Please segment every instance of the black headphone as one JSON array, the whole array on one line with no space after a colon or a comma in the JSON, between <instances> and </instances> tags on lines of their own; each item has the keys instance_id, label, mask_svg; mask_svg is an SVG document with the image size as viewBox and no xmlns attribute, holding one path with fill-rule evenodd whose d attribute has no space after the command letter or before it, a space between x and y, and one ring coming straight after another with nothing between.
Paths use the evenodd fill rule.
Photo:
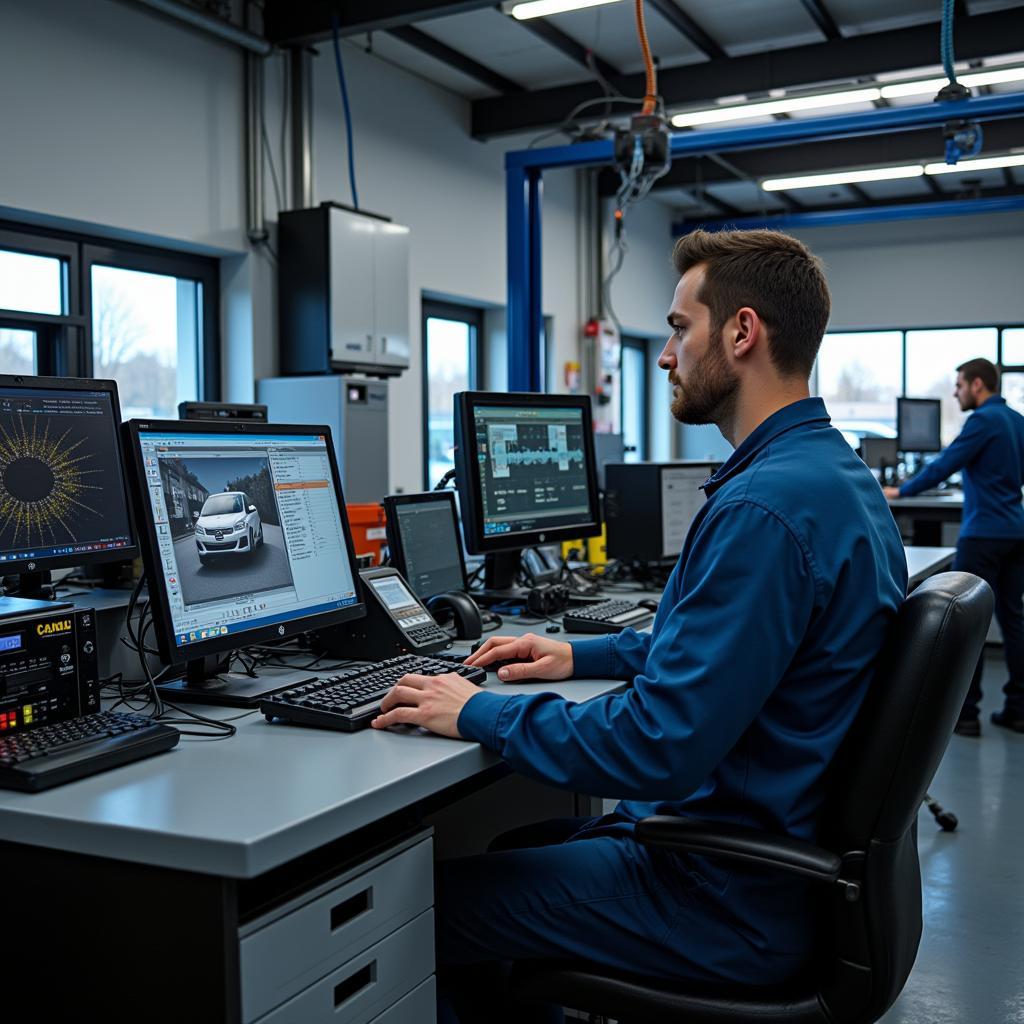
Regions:
<instances>
[{"instance_id":1,"label":"black headphone","mask_svg":"<svg viewBox=\"0 0 1024 1024\"><path fill-rule=\"evenodd\" d=\"M568 605L570 596L568 588L562 584L552 584L530 590L527 595L527 609L535 615L548 616L563 610Z\"/></svg>"}]
</instances>

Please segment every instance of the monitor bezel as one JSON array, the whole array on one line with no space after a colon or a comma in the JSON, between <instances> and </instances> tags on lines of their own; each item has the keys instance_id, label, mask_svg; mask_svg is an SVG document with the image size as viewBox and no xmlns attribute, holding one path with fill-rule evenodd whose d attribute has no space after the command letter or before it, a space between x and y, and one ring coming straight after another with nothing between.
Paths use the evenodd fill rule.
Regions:
<instances>
[{"instance_id":1,"label":"monitor bezel","mask_svg":"<svg viewBox=\"0 0 1024 1024\"><path fill-rule=\"evenodd\" d=\"M463 533L467 550L474 555L522 549L548 543L600 535L603 526L598 491L591 401L589 395L566 395L525 392L500 393L475 391L456 393L454 397L456 479L462 512ZM487 537L483 533L480 485L471 447L467 448L464 438L475 438L474 409L480 406L563 408L578 408L582 410L584 456L587 470L588 498L592 519L586 523Z\"/></svg>"},{"instance_id":2,"label":"monitor bezel","mask_svg":"<svg viewBox=\"0 0 1024 1024\"><path fill-rule=\"evenodd\" d=\"M121 499L128 518L129 545L110 550L25 558L3 562L3 574L25 574L46 572L54 570L133 560L140 555L138 531L131 503L124 454L121 414L117 385L114 380L73 377L60 377L0 374L0 388L30 391L39 390L78 392L88 391L107 392L110 397L114 431L115 461L121 472Z\"/></svg>"},{"instance_id":3,"label":"monitor bezel","mask_svg":"<svg viewBox=\"0 0 1024 1024\"><path fill-rule=\"evenodd\" d=\"M455 494L451 489L418 493L387 495L383 501L386 519L385 526L388 544L390 561L401 573L415 593L413 586L408 574L404 548L402 542L398 511L401 506L434 503L441 501L447 503L450 509L455 533L462 584L461 589L468 593L469 589L468 575L463 554L458 512L456 505ZM428 599L417 594L422 601Z\"/></svg>"},{"instance_id":4,"label":"monitor bezel","mask_svg":"<svg viewBox=\"0 0 1024 1024\"><path fill-rule=\"evenodd\" d=\"M313 630L326 628L365 616L366 609L333 441L329 427L325 425L270 424L257 421L146 420L133 419L123 424L130 485L159 654L165 665L179 665L211 655L221 654L271 640L278 640ZM142 431L187 434L260 435L324 435L335 493L338 500L346 547L357 597L357 602L345 607L189 644L185 650L177 646L163 574L159 570L157 531L150 511L148 490L146 486L140 435Z\"/></svg>"},{"instance_id":5,"label":"monitor bezel","mask_svg":"<svg viewBox=\"0 0 1024 1024\"><path fill-rule=\"evenodd\" d=\"M899 396L897 400L897 449L902 452L929 453L941 451L943 447L941 441L942 413L941 415L942 400L938 398L923 397L919 398ZM937 444L933 447L914 446L909 448L905 446L901 429L902 421L902 411L905 406L913 404L928 404L938 408L939 438Z\"/></svg>"}]
</instances>

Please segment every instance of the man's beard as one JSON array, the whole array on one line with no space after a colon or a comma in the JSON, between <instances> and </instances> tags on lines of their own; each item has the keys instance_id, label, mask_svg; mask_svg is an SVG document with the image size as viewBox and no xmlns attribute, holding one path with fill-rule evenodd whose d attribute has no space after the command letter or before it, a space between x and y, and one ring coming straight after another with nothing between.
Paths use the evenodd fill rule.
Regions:
<instances>
[{"instance_id":1,"label":"man's beard","mask_svg":"<svg viewBox=\"0 0 1024 1024\"><path fill-rule=\"evenodd\" d=\"M721 331L718 336L710 340L707 350L697 361L687 375L687 382L684 387L673 371L669 375L669 382L679 386L679 391L672 397L671 411L674 418L683 423L691 425L720 424L732 418L738 396L739 378L729 367L723 351Z\"/></svg>"}]
</instances>

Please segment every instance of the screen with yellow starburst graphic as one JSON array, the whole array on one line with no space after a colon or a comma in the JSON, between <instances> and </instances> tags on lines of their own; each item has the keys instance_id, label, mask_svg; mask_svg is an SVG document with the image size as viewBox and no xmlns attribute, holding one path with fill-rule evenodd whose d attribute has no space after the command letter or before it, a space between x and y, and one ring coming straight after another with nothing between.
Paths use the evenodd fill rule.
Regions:
<instances>
[{"instance_id":1,"label":"screen with yellow starburst graphic","mask_svg":"<svg viewBox=\"0 0 1024 1024\"><path fill-rule=\"evenodd\" d=\"M109 393L0 388L0 563L99 552L131 546L131 537L116 436L117 426Z\"/></svg>"}]
</instances>

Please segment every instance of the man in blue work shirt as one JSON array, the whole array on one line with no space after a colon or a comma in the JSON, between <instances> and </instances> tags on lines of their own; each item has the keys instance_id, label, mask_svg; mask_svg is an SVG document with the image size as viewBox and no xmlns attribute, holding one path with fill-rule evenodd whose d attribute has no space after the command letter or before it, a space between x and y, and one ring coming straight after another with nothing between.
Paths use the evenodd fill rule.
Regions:
<instances>
[{"instance_id":1,"label":"man in blue work shirt","mask_svg":"<svg viewBox=\"0 0 1024 1024\"><path fill-rule=\"evenodd\" d=\"M805 965L814 944L814 907L804 882L695 856L646 849L634 839L635 822L653 813L683 814L814 840L827 768L863 701L889 624L905 595L907 572L900 536L877 483L829 420L822 400L809 397L808 380L829 315L829 294L820 264L801 242L772 231L694 233L679 240L672 256L680 277L668 319L672 331L659 360L673 386L672 415L686 423L715 423L736 451L704 485L707 501L694 520L648 636L633 631L569 644L538 636L492 639L469 661L483 666L510 657L527 661L500 669L500 680L616 677L629 682L623 692L578 704L549 693L510 695L474 686L454 674L404 677L385 700L376 728L407 723L496 749L517 772L569 790L625 799L605 817L554 823L504 839L502 851L438 864L436 900L438 968L460 968L455 1001L460 1021L540 1020L535 1009L516 1017L506 994L471 989L488 963L537 957L584 959L645 974L715 983L772 984L791 978Z\"/></svg>"},{"instance_id":2,"label":"man in blue work shirt","mask_svg":"<svg viewBox=\"0 0 1024 1024\"><path fill-rule=\"evenodd\" d=\"M1024 507L1021 500L1024 483L1024 417L1009 408L999 393L998 370L989 360L977 357L958 366L954 395L963 411L972 411L958 437L934 461L900 487L885 487L886 498L911 497L941 482L957 471L962 471L964 506L954 568L978 575L989 583L995 593L995 614L1002 633L1008 680L1004 686L1005 708L992 714L993 723L1024 733L1024 613L1021 606L1024 593ZM981 654L955 730L959 735L980 736L979 705L982 697L981 682L985 654Z\"/></svg>"}]
</instances>

